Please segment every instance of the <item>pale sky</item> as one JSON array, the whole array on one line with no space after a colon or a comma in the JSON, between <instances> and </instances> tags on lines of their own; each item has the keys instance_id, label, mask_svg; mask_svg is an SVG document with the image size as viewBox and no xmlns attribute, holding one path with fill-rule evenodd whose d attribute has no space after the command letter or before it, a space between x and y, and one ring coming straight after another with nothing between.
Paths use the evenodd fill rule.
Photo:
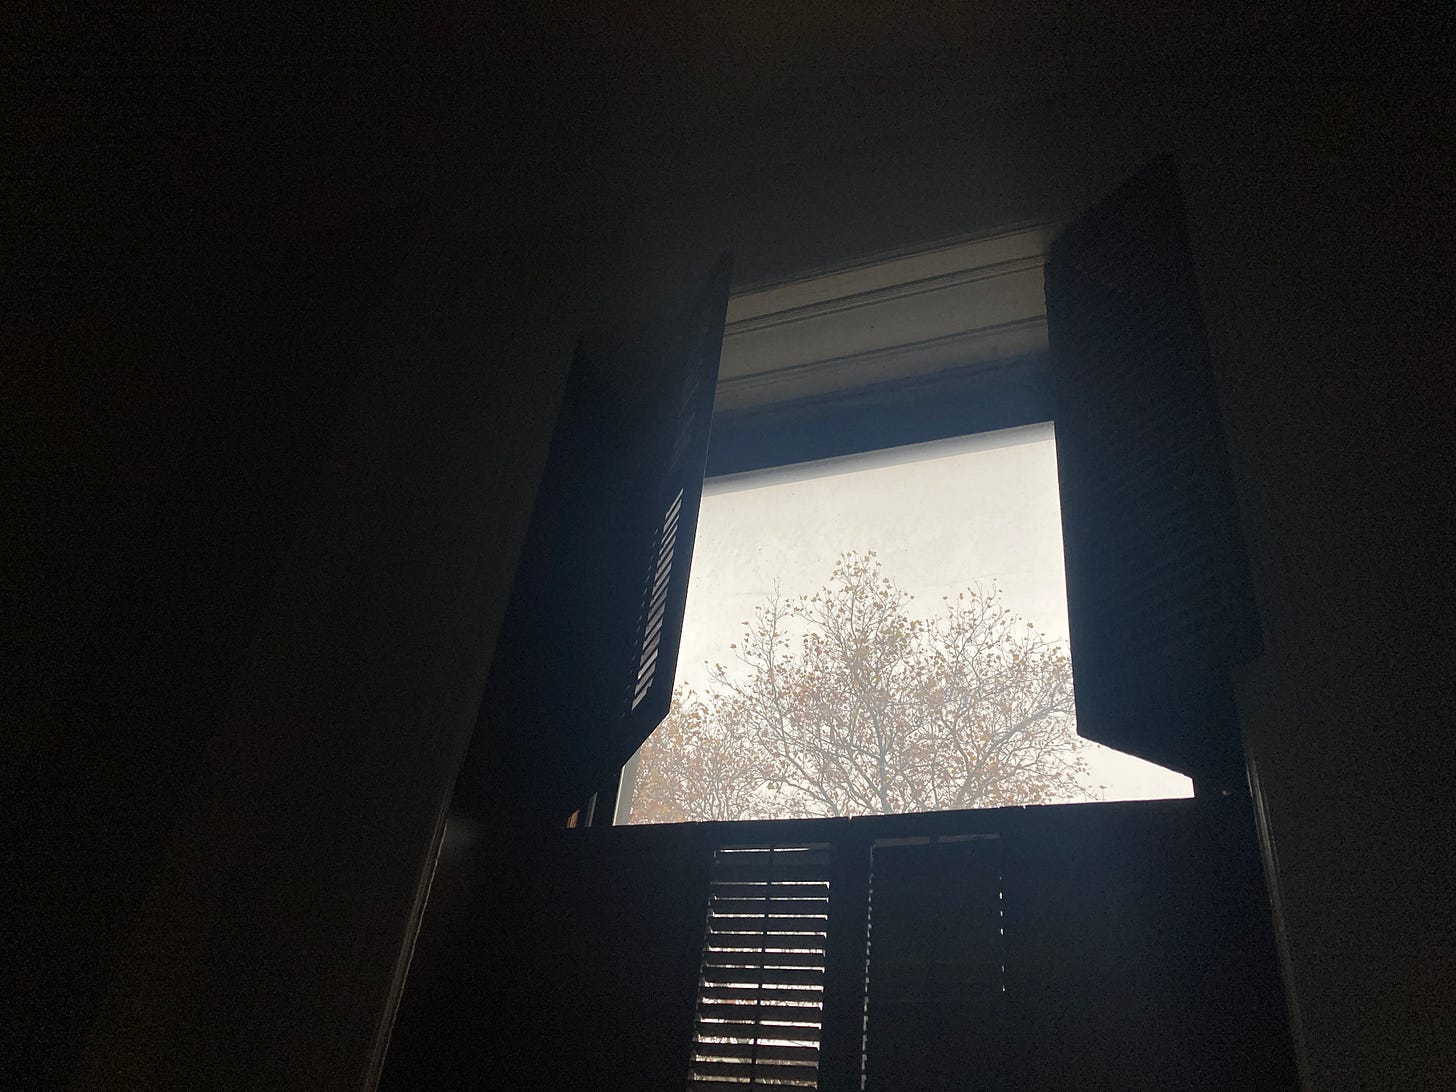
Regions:
<instances>
[{"instance_id":1,"label":"pale sky","mask_svg":"<svg viewBox=\"0 0 1456 1092\"><path fill-rule=\"evenodd\" d=\"M773 589L775 578L789 598L814 591L827 582L837 556L844 551L876 551L887 575L916 597L911 612L929 616L939 609L942 597L976 586L1002 588L1005 603L1050 639L1066 642L1067 620L1053 425L1041 424L707 480L705 486L693 558L677 679L703 691L708 681L706 662L735 666L729 644L740 639L742 623ZM1107 801L1192 796L1190 779L1110 749L1088 743L1089 784Z\"/></svg>"}]
</instances>

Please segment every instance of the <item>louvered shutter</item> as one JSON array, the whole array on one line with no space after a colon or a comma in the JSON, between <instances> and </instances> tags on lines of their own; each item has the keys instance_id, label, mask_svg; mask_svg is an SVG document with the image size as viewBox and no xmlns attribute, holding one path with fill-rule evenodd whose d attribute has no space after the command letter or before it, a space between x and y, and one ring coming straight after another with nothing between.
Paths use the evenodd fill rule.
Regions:
<instances>
[{"instance_id":1,"label":"louvered shutter","mask_svg":"<svg viewBox=\"0 0 1456 1092\"><path fill-rule=\"evenodd\" d=\"M1003 1087L1008 1019L1006 1009L1000 839L994 836L951 837L914 844L878 844L872 851L865 1017L864 1088L873 1092L900 1090L962 1092Z\"/></svg>"},{"instance_id":2,"label":"louvered shutter","mask_svg":"<svg viewBox=\"0 0 1456 1092\"><path fill-rule=\"evenodd\" d=\"M576 352L469 755L457 783L454 810L480 814L533 814L563 818L592 793L607 785L666 713L670 703L712 410L729 282L729 259L725 255L690 303L642 328L583 338Z\"/></svg>"},{"instance_id":3,"label":"louvered shutter","mask_svg":"<svg viewBox=\"0 0 1456 1092\"><path fill-rule=\"evenodd\" d=\"M830 850L822 845L721 847L714 857L688 1088L817 1088L823 1015L830 888Z\"/></svg>"},{"instance_id":4,"label":"louvered shutter","mask_svg":"<svg viewBox=\"0 0 1456 1092\"><path fill-rule=\"evenodd\" d=\"M1045 271L1071 644L1080 735L1200 779L1235 777L1243 762L1232 702L1230 668L1257 649L1255 618L1229 479L1205 333L1176 173L1170 158L1155 161L1070 227L1052 246Z\"/></svg>"}]
</instances>

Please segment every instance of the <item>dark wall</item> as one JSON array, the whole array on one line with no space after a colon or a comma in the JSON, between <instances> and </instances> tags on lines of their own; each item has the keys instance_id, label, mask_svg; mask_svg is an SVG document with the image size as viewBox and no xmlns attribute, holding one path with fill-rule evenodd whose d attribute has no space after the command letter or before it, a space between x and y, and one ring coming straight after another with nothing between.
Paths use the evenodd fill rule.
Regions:
<instances>
[{"instance_id":1,"label":"dark wall","mask_svg":"<svg viewBox=\"0 0 1456 1092\"><path fill-rule=\"evenodd\" d=\"M1439 585L1448 550L1449 502L1440 483L1451 467L1452 401L1438 392L1452 368L1450 326L1439 300L1450 283L1450 205L1438 192L1450 182L1425 125L1438 102L1391 86L1332 87L1317 101L1301 95L1271 118L1241 129L1229 176L1210 174L1202 200L1203 278L1221 364L1221 399L1238 466L1246 536L1251 544L1266 653L1239 680L1239 705L1246 745L1263 788L1311 1076L1316 1087L1438 1087L1450 1079L1450 1056L1440 1044L1450 1011L1450 946L1428 928L1450 914L1451 886L1435 880L1452 856L1452 805L1439 776L1454 754L1449 737L1432 729L1446 703L1434 681L1450 673L1447 612L1423 589Z\"/></svg>"},{"instance_id":2,"label":"dark wall","mask_svg":"<svg viewBox=\"0 0 1456 1092\"><path fill-rule=\"evenodd\" d=\"M163 598L202 559L220 617L244 629L210 645L194 631L209 604L168 598L186 629L111 633L124 669L166 695L162 704L104 695L106 725L133 766L93 821L129 850L134 872L83 875L72 906L106 906L115 946L69 949L98 1014L86 1083L177 1087L211 1083L276 1086L361 1083L429 856L434 823L417 812L422 786L450 777L458 744L436 729L474 711L490 651L467 657L493 625L491 608L460 582L463 572L508 581L525 521L494 514L505 498L529 494L549 430L554 377L516 371L502 360L515 336L506 319L516 286L500 274L514 259L503 249L474 253L460 276L459 246L388 222L339 235L322 259L305 249L306 270L326 269L327 302L299 316L286 284L269 284L268 339L243 350L262 371L276 352L282 373L324 406L282 392L252 389L269 427L252 432L245 406L225 402L218 412L231 434L205 433L223 464L201 484L220 512L193 537L191 507L158 531L170 546L143 559ZM475 462L475 454L514 432L526 454ZM176 675L172 663L203 652L213 657L195 680ZM391 857L415 862L382 884L369 862ZM310 1004L330 1013L331 1036L296 1015ZM446 388L461 417L444 423L434 401ZM134 724L150 739L147 750L130 747L124 733ZM157 826L125 825L126 807L147 815ZM495 368L476 364L482 343L495 347ZM456 604L444 614L417 611L423 602ZM278 434L298 406L298 435ZM493 315L492 340L470 337ZM251 493L231 490L234 475L247 475ZM521 413L517 398L533 399L540 409ZM107 1034L113 1020L132 1030Z\"/></svg>"},{"instance_id":3,"label":"dark wall","mask_svg":"<svg viewBox=\"0 0 1456 1092\"><path fill-rule=\"evenodd\" d=\"M337 318L356 287L329 246L261 249L244 239L218 240L210 251L178 239L166 254L128 249L135 241L93 239L83 262L19 303L20 350L7 368L7 562L16 564L18 600L6 614L16 629L8 666L6 754L23 833L10 846L29 876L10 934L20 962L19 990L46 1084L67 1072L95 1014L132 920L154 886L163 845L176 833L182 808L281 565L280 540L288 540L306 503L306 468L317 464L355 382L346 347L315 335Z\"/></svg>"},{"instance_id":4,"label":"dark wall","mask_svg":"<svg viewBox=\"0 0 1456 1092\"><path fill-rule=\"evenodd\" d=\"M1445 587L1449 515L1451 187L1448 19L1239 25L1157 16L1080 17L1045 8L926 18L905 40L862 13L839 24L708 12L696 29L557 20L548 28L493 9L483 23L440 5L418 26L283 29L246 21L150 43L120 15L21 42L26 124L7 167L22 261L7 393L15 500L6 551L18 564L15 762L23 820L17 866L34 876L20 922L31 1030L60 1073L84 1055L91 1084L356 1087L372 1066L452 776L475 714L576 330L651 297L663 279L733 243L744 285L927 240L1075 213L1157 151L1179 155L1268 652L1241 680L1240 707L1274 846L1293 986L1313 1087L1440 1087L1450 1068L1449 834Z\"/></svg>"},{"instance_id":5,"label":"dark wall","mask_svg":"<svg viewBox=\"0 0 1456 1092\"><path fill-rule=\"evenodd\" d=\"M385 1069L383 1088L564 1088L616 1083L642 1088L679 1088L685 1083L712 852L691 832L618 841L574 831L497 836L482 832L457 849L458 857L441 873L440 917L422 934Z\"/></svg>"}]
</instances>

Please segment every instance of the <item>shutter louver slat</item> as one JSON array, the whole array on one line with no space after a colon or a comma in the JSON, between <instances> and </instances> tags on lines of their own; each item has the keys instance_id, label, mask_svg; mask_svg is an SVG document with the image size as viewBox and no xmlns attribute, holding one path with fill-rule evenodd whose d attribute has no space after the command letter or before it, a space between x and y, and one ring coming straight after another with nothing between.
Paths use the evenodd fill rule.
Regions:
<instances>
[{"instance_id":1,"label":"shutter louver slat","mask_svg":"<svg viewBox=\"0 0 1456 1092\"><path fill-rule=\"evenodd\" d=\"M724 1059L746 1059L751 1062L755 1057L760 1059L817 1064L818 1051L811 1047L762 1045L749 1042L720 1042L714 1041L704 1053L711 1053L716 1057Z\"/></svg>"},{"instance_id":2,"label":"shutter louver slat","mask_svg":"<svg viewBox=\"0 0 1456 1092\"><path fill-rule=\"evenodd\" d=\"M783 1029L801 1030L814 1029L812 1035L817 1039L820 1022L818 1009L804 1010L787 1007L761 1007L732 1003L701 1001L697 1009L699 1022L727 1021L732 1022L742 1020L746 1012L751 1012L756 1026L766 1034L773 1031L779 1038Z\"/></svg>"},{"instance_id":3,"label":"shutter louver slat","mask_svg":"<svg viewBox=\"0 0 1456 1092\"><path fill-rule=\"evenodd\" d=\"M763 965L782 970L793 968L816 969L822 967L823 961L819 953L807 951L803 952L777 951L762 955ZM703 966L707 967L731 969L745 965L744 958L741 953L720 945L716 945L704 951ZM754 952L759 952L756 946Z\"/></svg>"},{"instance_id":4,"label":"shutter louver slat","mask_svg":"<svg viewBox=\"0 0 1456 1092\"><path fill-rule=\"evenodd\" d=\"M724 847L714 853L688 1088L817 1088L826 954L830 858L825 846Z\"/></svg>"},{"instance_id":5,"label":"shutter louver slat","mask_svg":"<svg viewBox=\"0 0 1456 1092\"><path fill-rule=\"evenodd\" d=\"M789 968L778 968L775 973L776 980L786 985L815 985L822 986L824 979L824 971L815 969L798 970ZM705 963L702 974L705 989L710 988L713 984L737 981L739 969L731 967L718 967Z\"/></svg>"}]
</instances>

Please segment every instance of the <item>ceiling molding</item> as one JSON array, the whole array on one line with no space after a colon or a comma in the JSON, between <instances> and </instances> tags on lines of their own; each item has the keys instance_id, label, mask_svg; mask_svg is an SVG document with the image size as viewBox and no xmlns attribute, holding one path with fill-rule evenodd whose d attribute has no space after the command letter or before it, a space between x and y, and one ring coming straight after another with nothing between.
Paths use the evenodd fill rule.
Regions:
<instances>
[{"instance_id":1,"label":"ceiling molding","mask_svg":"<svg viewBox=\"0 0 1456 1092\"><path fill-rule=\"evenodd\" d=\"M715 409L725 412L914 377L928 377L976 363L992 364L1047 349L1046 319L1041 315L898 344L735 377L720 378Z\"/></svg>"},{"instance_id":2,"label":"ceiling molding","mask_svg":"<svg viewBox=\"0 0 1456 1092\"><path fill-rule=\"evenodd\" d=\"M927 293L941 291L984 280L1031 270L1040 271L1044 263L1043 256L1016 259L987 266L931 276L918 280L869 290L835 299L827 299L739 320L725 325L725 336L750 332L827 314L834 314Z\"/></svg>"},{"instance_id":3,"label":"ceiling molding","mask_svg":"<svg viewBox=\"0 0 1456 1092\"><path fill-rule=\"evenodd\" d=\"M954 368L1044 351L1047 345L1042 270L1053 228L1040 225L976 239L965 240L864 262L794 281L744 292L730 300L724 338L717 409L731 411L892 380L931 375Z\"/></svg>"}]
</instances>

